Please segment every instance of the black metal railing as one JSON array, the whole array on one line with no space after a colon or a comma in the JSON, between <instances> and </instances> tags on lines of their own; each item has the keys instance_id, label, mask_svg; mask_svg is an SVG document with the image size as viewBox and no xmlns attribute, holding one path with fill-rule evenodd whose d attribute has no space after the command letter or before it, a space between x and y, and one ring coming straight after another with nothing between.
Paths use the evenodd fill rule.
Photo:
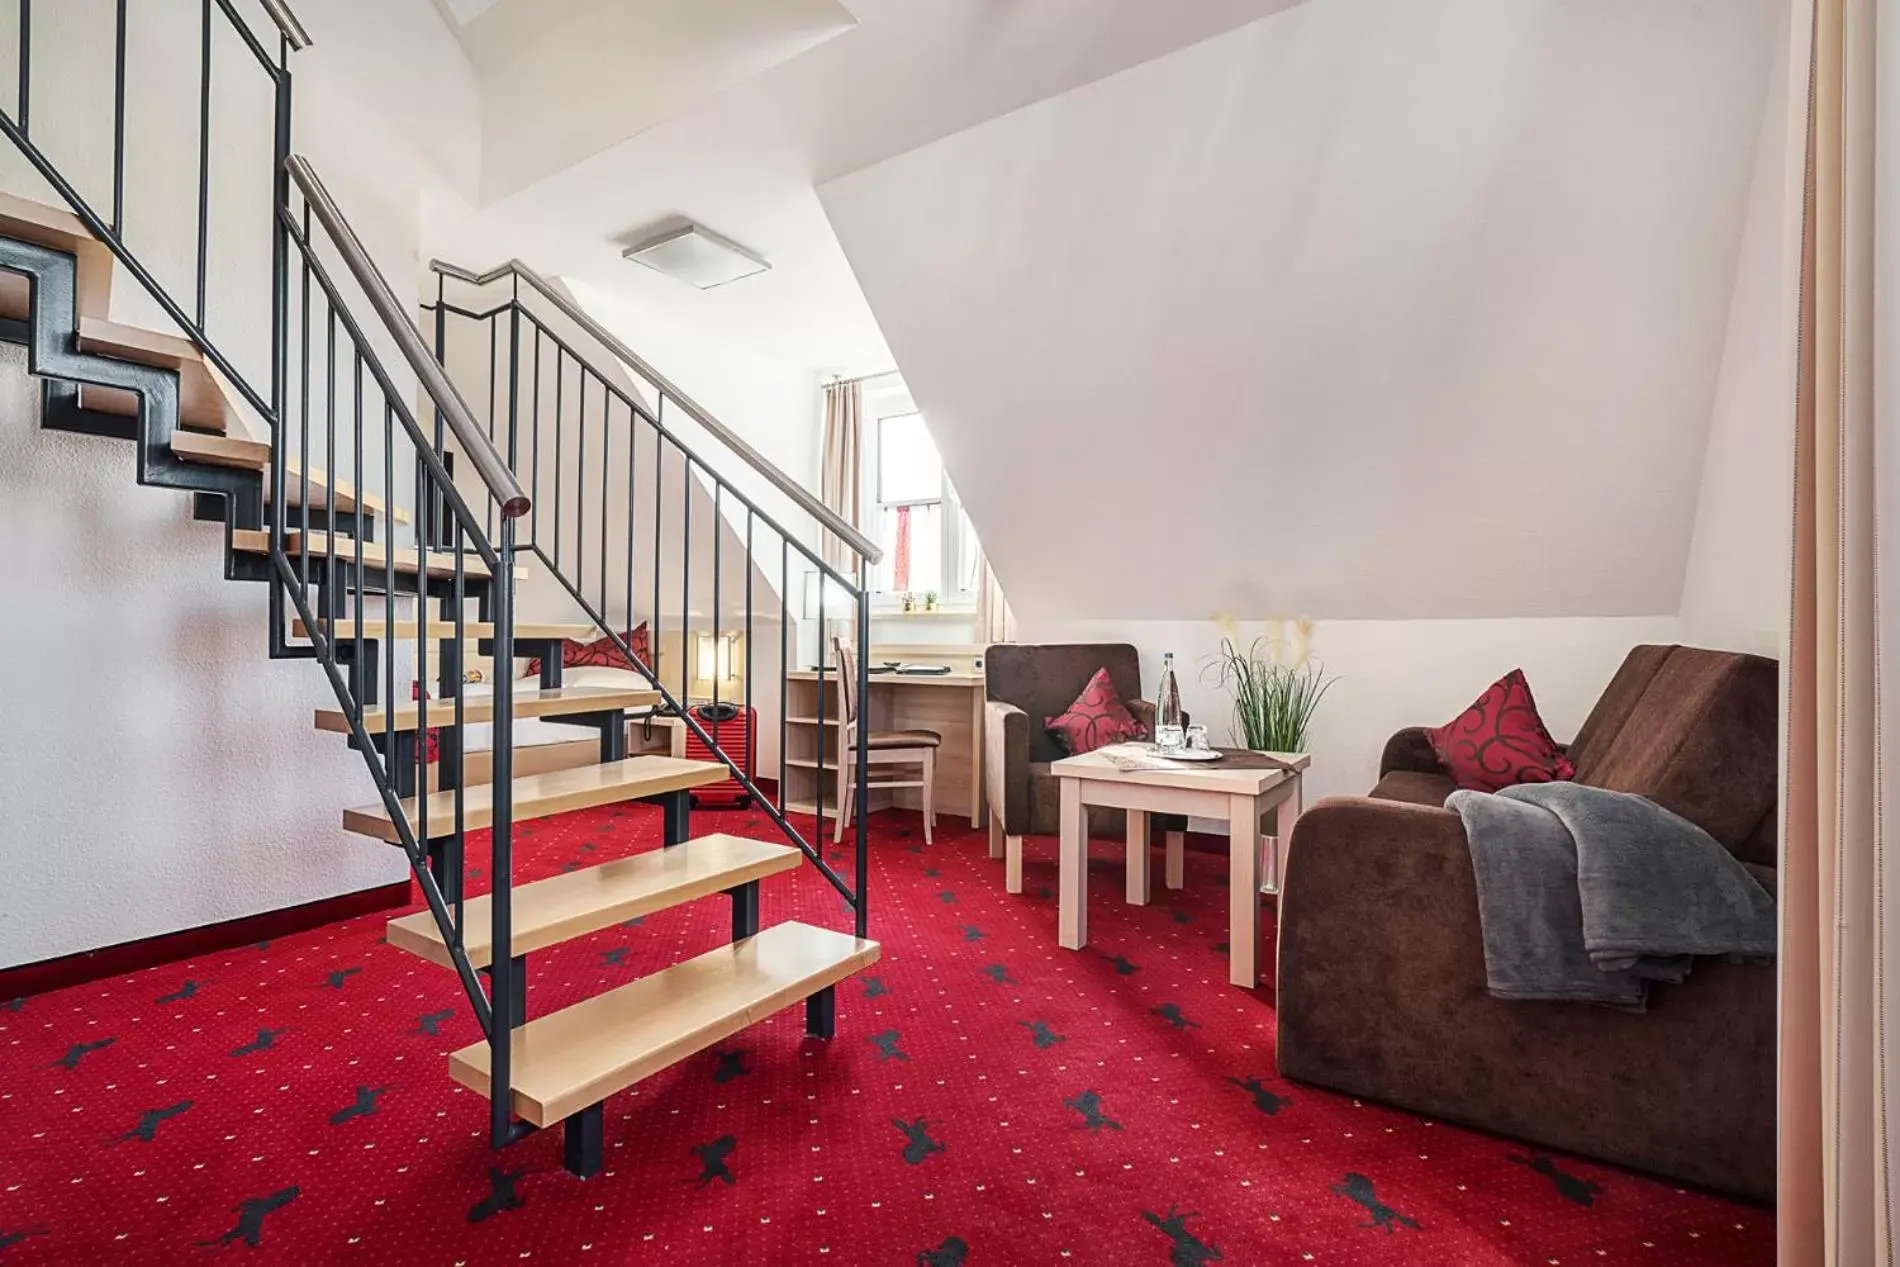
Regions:
<instances>
[{"instance_id":1,"label":"black metal railing","mask_svg":"<svg viewBox=\"0 0 1900 1267\"><path fill-rule=\"evenodd\" d=\"M509 1095L510 1032L524 1022L522 966L502 949L511 946L513 691L492 693L492 750L489 760L491 989L484 991L466 952L467 831L470 776L462 653L485 641L499 664L514 658L516 523L530 501L483 440L470 415L308 162L293 156L289 164L302 214L280 208L280 223L296 258L297 399L282 421L298 436L294 524L289 442L274 443L271 468L272 566L344 708L353 743L364 753L388 815L490 1044L492 1137L504 1143L515 1134ZM333 252L396 342L434 407L439 435L425 433L357 321L324 254ZM453 434L480 482L481 512L473 508L440 457L442 428ZM399 724L396 692L385 692L380 735L369 728L377 680L392 685L407 676L416 708L411 725ZM380 568L368 549L378 503L388 512ZM399 610L404 594L414 599L413 633L405 640ZM347 505L338 507L339 458L351 465ZM414 516L411 532L400 533L392 512L406 500ZM319 443L326 478L313 493L312 466ZM432 694L438 692L439 742L430 745ZM485 638L473 636L468 602L477 601ZM398 648L407 640L413 658L402 675ZM433 792L448 795L447 822L441 816ZM381 673L369 668L380 649Z\"/></svg>"},{"instance_id":2,"label":"black metal railing","mask_svg":"<svg viewBox=\"0 0 1900 1267\"><path fill-rule=\"evenodd\" d=\"M836 666L824 652L832 625L848 625L856 654L856 699L866 699L869 623L863 576L880 551L780 472L537 274L517 262L482 276L437 261L437 294L424 308L442 362L486 411L484 434L535 497L521 543L543 563L565 600L581 610L661 693L665 710L678 717L851 906L858 936L866 935L867 828L862 811L856 816L851 883L825 858L823 818L841 808L828 786L855 752L856 805L864 807L869 761L861 743L848 749L827 739L842 730ZM695 680L707 682L706 702L742 706L749 718L763 701L777 713L778 776L768 790L757 769L757 726L744 726L745 748L731 752L690 708ZM809 539L790 530L722 469L748 465L810 520ZM799 721L816 740L792 754L789 691L796 652L809 649L816 716ZM743 639L742 690L722 700L718 660L723 636ZM798 612L815 636L794 647L792 590L809 576L814 605ZM714 672L705 680L695 675L692 639L701 633L712 639ZM760 696L759 627L776 623L778 635ZM787 791L795 762L809 771L810 802L793 801ZM817 543L827 531L842 543L843 565L827 560ZM644 619L653 635L643 656L629 636ZM447 292L450 279L475 291L474 299L456 303ZM490 287L506 290L500 301L482 302ZM797 820L805 813L815 823L809 839Z\"/></svg>"},{"instance_id":3,"label":"black metal railing","mask_svg":"<svg viewBox=\"0 0 1900 1267\"><path fill-rule=\"evenodd\" d=\"M35 73L68 74L95 46L36 45L32 0L18 0L18 92L10 112L0 108L0 130L225 380L270 436L268 467L246 488L208 477L165 482L221 492L228 533L265 533L262 562L248 570L235 548L232 574L269 582L272 656L315 659L334 689L352 744L362 753L395 842L405 853L490 1048L492 1141L497 1148L524 1133L511 1110L510 1032L525 1021L525 984L511 946L513 697L495 692L487 806L492 844L489 935L496 951L486 987L466 952L468 865L461 849L470 815L471 756L461 741L468 707L460 666L465 646L486 645L503 664L514 656L515 526L530 500L477 430L472 416L309 163L291 155L292 53L311 41L282 0L257 0L264 20L246 21L234 0L200 0L196 91L191 102L127 100L127 63L167 52L133 45L126 0L115 4L112 100L108 188L81 188L33 139ZM175 208L127 205L127 120L175 110L197 140L192 275L167 282L133 248L141 233L181 222ZM212 123L222 93L267 92L273 170L258 173L259 206L232 211L214 200ZM213 253L226 260L226 230L268 234L270 293L224 296L214 284ZM180 422L172 383L141 391L142 479ZM432 404L436 433L425 434L377 346L392 341ZM267 370L230 353L231 342L251 339L263 319L269 327ZM462 488L443 463L445 433L464 459ZM405 681L416 699L413 719L398 716ZM378 319L375 339L355 315L366 308ZM430 756L432 703L443 740ZM233 67L219 58L233 43L244 52ZM154 418L156 400L173 416Z\"/></svg>"},{"instance_id":4,"label":"black metal railing","mask_svg":"<svg viewBox=\"0 0 1900 1267\"><path fill-rule=\"evenodd\" d=\"M292 54L312 42L283 0L198 0L194 91L161 101L130 97L127 66L175 58L176 49L141 47L147 10L114 0L110 124L101 123L96 163L51 156L35 141L35 76L84 77L102 45L70 38L35 43L35 5L18 0L17 96L0 114L2 133L222 378L269 439L268 463L220 471L171 457L179 395L162 377L119 375L140 392L141 479L206 493L227 527L231 575L268 584L271 656L316 660L375 788L384 832L404 852L490 1049L491 1142L498 1148L528 1130L512 1117L511 1032L525 1021L525 966L512 957L514 693L516 557L531 558L658 688L665 706L720 760L851 907L858 936L867 935L866 751L833 744L837 668L825 662L826 629L849 620L858 647L856 697L864 700L869 647L863 571L877 549L821 508L802 534L787 530L761 499L781 495L806 514L814 499L527 269L511 266L509 299L497 308L432 304L434 341L422 338L408 302L381 275L311 163L292 154ZM759 628L777 622L779 777L769 795L756 769L758 733L748 724L746 750L729 752L692 712L689 632L743 636L747 713L758 704ZM787 690L793 674L791 586L802 575L815 576L816 747L813 805L787 799ZM151 206L127 175L128 134L163 118L189 141L174 148L195 164L192 207ZM801 811L823 827L829 778L849 757L859 808L851 880L825 859L822 830L801 831ZM479 813L488 823L491 963L478 970L467 951L470 864L462 844ZM492 694L489 750L469 752L464 658L474 646L503 666ZM449 323L486 323L488 408L481 421L454 383L481 383L445 352ZM214 141L213 119L267 130L272 166L248 183L216 168L245 149ZM676 659L637 656L624 635L644 608L659 645L670 619L681 637ZM602 726L602 757L625 744L623 717ZM223 279L267 272L270 287L227 287ZM168 233L189 249L153 250L146 235ZM263 259L230 261L247 234ZM777 489L747 492L743 466ZM254 111L232 107L246 93L270 104ZM428 402L422 419L409 404L418 385ZM165 9L172 33L191 9ZM827 559L824 532L847 547ZM85 412L76 391L60 407Z\"/></svg>"}]
</instances>

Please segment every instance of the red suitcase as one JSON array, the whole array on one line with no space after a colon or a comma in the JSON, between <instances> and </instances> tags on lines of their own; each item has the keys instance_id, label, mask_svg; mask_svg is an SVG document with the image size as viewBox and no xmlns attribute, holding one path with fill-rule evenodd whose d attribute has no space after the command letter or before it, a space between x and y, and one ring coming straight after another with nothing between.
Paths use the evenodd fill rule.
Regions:
<instances>
[{"instance_id":1,"label":"red suitcase","mask_svg":"<svg viewBox=\"0 0 1900 1267\"><path fill-rule=\"evenodd\" d=\"M748 778L753 777L755 751L752 746L753 729L756 721L756 710L738 709L732 717L722 721L709 720L701 711L709 706L701 705L690 709L693 719L734 763L744 770ZM750 803L750 794L738 780L729 778L725 781L696 788L690 793L693 807L724 808L746 808ZM695 760L719 760L716 756L690 727L686 730L685 757Z\"/></svg>"}]
</instances>

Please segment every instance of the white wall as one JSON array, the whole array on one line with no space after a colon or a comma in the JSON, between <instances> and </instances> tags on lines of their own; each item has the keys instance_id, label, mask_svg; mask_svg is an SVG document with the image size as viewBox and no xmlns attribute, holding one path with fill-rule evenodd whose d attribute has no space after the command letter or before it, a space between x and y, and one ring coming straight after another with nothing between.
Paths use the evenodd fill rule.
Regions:
<instances>
[{"instance_id":1,"label":"white wall","mask_svg":"<svg viewBox=\"0 0 1900 1267\"><path fill-rule=\"evenodd\" d=\"M1677 642L1681 623L1673 616L1621 618L1376 621L1325 621L1318 624L1312 651L1338 679L1317 711L1309 745L1314 760L1306 782L1306 803L1331 795L1363 795L1376 781L1379 754L1386 739L1402 727L1446 723L1510 668L1523 668L1541 714L1556 740L1569 741L1631 647L1647 642ZM1211 621L1023 621L1022 641L1128 641L1141 648L1143 692L1151 692L1159 677L1162 654L1173 651L1185 709L1206 725L1216 746L1229 741L1232 702L1203 671L1218 650L1221 633ZM1244 639L1264 632L1264 625L1242 624Z\"/></svg>"},{"instance_id":2,"label":"white wall","mask_svg":"<svg viewBox=\"0 0 1900 1267\"><path fill-rule=\"evenodd\" d=\"M1796 310L1800 218L1798 177L1802 137L1789 135L1787 33L1784 24L1762 120L1745 232L1741 243L1681 605L1685 640L1698 645L1778 656L1785 640L1790 552Z\"/></svg>"},{"instance_id":3,"label":"white wall","mask_svg":"<svg viewBox=\"0 0 1900 1267\"><path fill-rule=\"evenodd\" d=\"M15 649L16 685L0 693L0 799L14 828L0 837L8 900L0 911L0 967L223 921L401 880L408 872L399 852L341 832L341 811L375 795L359 754L311 728L312 709L335 703L323 674L309 662L268 659L266 587L224 582L221 528L190 520L187 497L137 487L129 444L38 430L38 385L25 377L23 352L0 348L0 527L17 546L0 565L0 644ZM473 76L426 0L330 0L298 6L318 43L294 59L297 148L310 156L395 286L416 286L422 191L473 179ZM188 0L133 5L133 75L128 99L127 218L129 243L187 301L194 271L198 5ZM233 39L215 27L211 333L251 373L268 369L270 140L269 92ZM110 210L112 0L64 0L35 7L32 130L97 207ZM123 273L114 289L114 317L164 328L156 308ZM45 200L50 197L12 152L0 157L0 188ZM0 94L12 98L17 35L11 6L0 23Z\"/></svg>"},{"instance_id":4,"label":"white wall","mask_svg":"<svg viewBox=\"0 0 1900 1267\"><path fill-rule=\"evenodd\" d=\"M291 60L295 96L292 151L308 157L387 276L402 280L416 267L421 199L473 186L479 131L473 72L427 0L331 0L302 6L314 44ZM199 5L193 0L158 0L129 9L124 237L139 259L190 311L197 263ZM270 81L214 7L210 188L212 252L207 328L221 349L267 395L269 366L273 99ZM65 0L33 9L31 136L102 217L111 216L114 0ZM0 188L51 204L60 201L11 145L0 145ZM113 316L123 321L169 331L170 321L136 283L126 279L114 289ZM18 6L0 9L0 96L12 101L18 89ZM259 34L275 31L252 0L238 4Z\"/></svg>"},{"instance_id":5,"label":"white wall","mask_svg":"<svg viewBox=\"0 0 1900 1267\"><path fill-rule=\"evenodd\" d=\"M402 879L407 870L397 851L340 830L341 810L375 799L361 759L336 737L312 730L312 710L335 702L321 673L308 662L268 659L266 587L224 582L221 527L191 520L185 495L135 487L128 443L38 430L38 382L26 377L24 349L0 345L0 530L13 545L0 559L0 644L9 648L10 683L0 691L0 797L10 826L0 836L0 867L8 899L0 905L0 967L34 961L266 911Z\"/></svg>"},{"instance_id":6,"label":"white wall","mask_svg":"<svg viewBox=\"0 0 1900 1267\"><path fill-rule=\"evenodd\" d=\"M1786 189L1774 126L1785 100L1783 0L1729 4L1335 0L1298 7L823 185L819 193L1017 611L1022 641L1117 640L1140 646L1150 689L1163 651L1175 651L1188 707L1225 740L1231 704L1200 672L1219 644L1212 610L1319 615L1318 653L1340 679L1316 715L1310 795L1364 793L1393 730L1446 722L1509 668L1523 667L1553 734L1568 740L1634 644L1684 641L1772 650L1784 600L1785 331L1778 323ZM1177 510L1198 538L1184 543L1154 531L1164 509Z\"/></svg>"},{"instance_id":7,"label":"white wall","mask_svg":"<svg viewBox=\"0 0 1900 1267\"><path fill-rule=\"evenodd\" d=\"M825 208L1020 617L1086 615L1141 619L1228 609L1348 618L1613 616L1677 610L1781 0L1440 0L1329 0L1302 5L819 186ZM1077 567L1072 530L1051 529L1051 501L1079 501L1098 567ZM1191 547L1153 530L1165 506L1201 530Z\"/></svg>"},{"instance_id":8,"label":"white wall","mask_svg":"<svg viewBox=\"0 0 1900 1267\"><path fill-rule=\"evenodd\" d=\"M612 404L609 442L602 444L603 391L592 376L583 402L580 366L543 337L537 378L533 331L522 322L514 467L535 508L518 522L519 541L536 543L619 631L649 621L657 635L659 681L679 699L710 694L711 684L699 682L691 659L680 654L679 631L712 631L743 633L750 599L753 703L758 712L757 770L777 769L780 538L761 523L753 525L753 566L747 566L744 510L729 496L718 498L698 467L688 484L682 458L644 423L633 425L625 404ZM498 321L492 343L488 323L449 313L444 324L444 363L480 425L490 429L505 459L508 451L508 322ZM612 384L652 411L656 395L577 326L531 295L525 306ZM522 619L577 622L587 618L552 568L533 558L516 596ZM505 296L451 284L447 301L469 311L485 312ZM458 481L465 496L479 506L483 491L468 462L458 462ZM799 374L784 395L810 407L811 377ZM702 377L721 361L704 350L685 368ZM688 419L667 415L669 430L699 432ZM586 420L585 488L580 486L583 403ZM685 436L699 452L722 456L694 435ZM654 515L656 496L664 508L656 541ZM491 356L496 366L498 390L489 394ZM690 552L684 510L691 499ZM628 440L635 444L629 489ZM726 460L720 470L733 475L738 464ZM664 460L656 486L655 463Z\"/></svg>"},{"instance_id":9,"label":"white wall","mask_svg":"<svg viewBox=\"0 0 1900 1267\"><path fill-rule=\"evenodd\" d=\"M681 319L679 313L569 280L569 289L580 306L714 417L786 474L812 490L819 486L822 435L814 422L820 417L818 376L812 369L767 355L721 334L716 327ZM805 512L683 414L669 410L665 424L796 538L812 545L816 540L815 524ZM736 521L740 513L728 508L728 521ZM648 400L658 397L657 391L645 391Z\"/></svg>"}]
</instances>

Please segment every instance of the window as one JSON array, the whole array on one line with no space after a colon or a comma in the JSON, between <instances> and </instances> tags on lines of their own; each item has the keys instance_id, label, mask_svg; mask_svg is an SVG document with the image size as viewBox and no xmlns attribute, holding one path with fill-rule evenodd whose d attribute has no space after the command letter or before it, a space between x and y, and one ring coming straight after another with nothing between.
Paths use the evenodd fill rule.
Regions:
<instances>
[{"instance_id":1,"label":"window","mask_svg":"<svg viewBox=\"0 0 1900 1267\"><path fill-rule=\"evenodd\" d=\"M870 581L874 605L887 609L900 606L905 592L921 601L927 593L936 592L940 607L968 607L974 605L978 547L976 538L947 475L925 421L902 386L866 393L865 501L871 534L885 552Z\"/></svg>"}]
</instances>

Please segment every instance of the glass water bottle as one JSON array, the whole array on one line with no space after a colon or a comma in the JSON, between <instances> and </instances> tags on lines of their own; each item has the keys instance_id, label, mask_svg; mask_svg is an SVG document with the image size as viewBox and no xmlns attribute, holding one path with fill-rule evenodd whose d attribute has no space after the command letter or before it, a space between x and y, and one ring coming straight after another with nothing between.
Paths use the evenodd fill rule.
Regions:
<instances>
[{"instance_id":1,"label":"glass water bottle","mask_svg":"<svg viewBox=\"0 0 1900 1267\"><path fill-rule=\"evenodd\" d=\"M1184 727L1178 685L1173 665L1173 653L1166 653L1156 695L1155 728L1154 740L1158 748L1165 750L1178 750L1184 743Z\"/></svg>"}]
</instances>

